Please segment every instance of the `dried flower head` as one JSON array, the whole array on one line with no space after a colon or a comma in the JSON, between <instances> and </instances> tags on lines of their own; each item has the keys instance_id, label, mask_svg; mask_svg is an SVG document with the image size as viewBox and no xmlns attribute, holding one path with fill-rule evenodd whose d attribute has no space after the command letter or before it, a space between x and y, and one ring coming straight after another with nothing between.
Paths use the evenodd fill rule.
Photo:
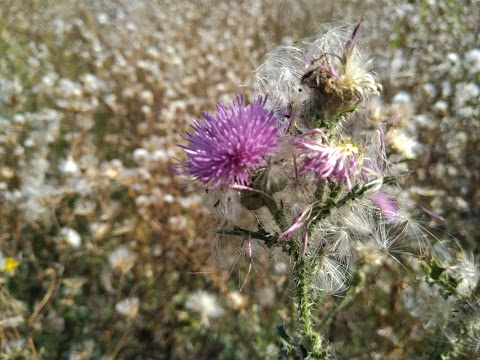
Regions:
<instances>
[{"instance_id":1,"label":"dried flower head","mask_svg":"<svg viewBox=\"0 0 480 360\"><path fill-rule=\"evenodd\" d=\"M192 127L196 133L183 136L189 142L188 146L178 145L183 148L187 156L185 166L186 172L192 175L204 185L208 184L212 189L222 185L231 185L235 183L248 186L252 171L267 164L265 157L275 154L280 144L281 137L278 123L281 118L272 111L265 108L266 98L259 97L251 104L245 107L243 96L237 95L237 101L228 107L218 104L216 114L203 113L205 119L196 119Z\"/></svg>"},{"instance_id":2,"label":"dried flower head","mask_svg":"<svg viewBox=\"0 0 480 360\"><path fill-rule=\"evenodd\" d=\"M350 38L346 41L341 56L334 52L330 52L330 49L324 49L321 45L318 58L311 61L311 65L307 72L301 77L301 84L305 86L311 90L318 106L324 111L331 114L338 114L347 111L372 95L378 94L381 88L376 82L372 74L366 71L359 60L359 55L356 49L356 44L364 29L361 21L355 28Z\"/></svg>"},{"instance_id":3,"label":"dried flower head","mask_svg":"<svg viewBox=\"0 0 480 360\"><path fill-rule=\"evenodd\" d=\"M131 319L135 318L138 312L140 303L139 298L135 297L130 297L132 298L127 298L119 302L115 305L115 309L122 315L129 319Z\"/></svg>"},{"instance_id":4,"label":"dried flower head","mask_svg":"<svg viewBox=\"0 0 480 360\"><path fill-rule=\"evenodd\" d=\"M208 327L210 318L216 318L222 315L224 311L218 302L216 296L205 291L200 290L196 292L191 294L190 294L187 300L185 305L187 309L200 315L202 323Z\"/></svg>"},{"instance_id":5,"label":"dried flower head","mask_svg":"<svg viewBox=\"0 0 480 360\"><path fill-rule=\"evenodd\" d=\"M64 241L69 245L75 248L78 248L81 244L81 238L78 232L71 228L65 227L60 230L59 237L59 239Z\"/></svg>"},{"instance_id":6,"label":"dried flower head","mask_svg":"<svg viewBox=\"0 0 480 360\"><path fill-rule=\"evenodd\" d=\"M247 297L243 295L238 291L236 291L228 293L227 298L227 302L230 308L235 311L239 311L243 309L244 309L247 304Z\"/></svg>"},{"instance_id":7,"label":"dried flower head","mask_svg":"<svg viewBox=\"0 0 480 360\"><path fill-rule=\"evenodd\" d=\"M68 295L73 296L77 295L88 280L86 277L80 277L76 277L66 278L62 280L62 284L65 285L65 294Z\"/></svg>"},{"instance_id":8,"label":"dried flower head","mask_svg":"<svg viewBox=\"0 0 480 360\"><path fill-rule=\"evenodd\" d=\"M416 154L420 148L420 144L413 137L409 137L406 133L397 129L391 129L387 134L387 142L394 150L407 159L416 159Z\"/></svg>"},{"instance_id":9,"label":"dried flower head","mask_svg":"<svg viewBox=\"0 0 480 360\"><path fill-rule=\"evenodd\" d=\"M94 349L95 343L92 339L87 339L80 343L81 344L76 344L72 349L69 355L68 359L71 360L87 360L92 358L92 354Z\"/></svg>"},{"instance_id":10,"label":"dried flower head","mask_svg":"<svg viewBox=\"0 0 480 360\"><path fill-rule=\"evenodd\" d=\"M72 156L69 156L66 160L61 163L59 167L60 172L65 175L74 175L78 174L79 170L78 164L75 161Z\"/></svg>"},{"instance_id":11,"label":"dried flower head","mask_svg":"<svg viewBox=\"0 0 480 360\"><path fill-rule=\"evenodd\" d=\"M9 317L0 319L0 329L11 328L16 328L20 325L24 323L24 318L21 316L16 316L12 317Z\"/></svg>"},{"instance_id":12,"label":"dried flower head","mask_svg":"<svg viewBox=\"0 0 480 360\"><path fill-rule=\"evenodd\" d=\"M376 83L373 74L368 69L369 62L362 61L360 53L357 48L358 40L363 32L363 25L361 21L355 28L352 34L348 35L347 26L327 25L323 33L311 39L306 39L277 47L267 54L260 65L254 73L252 85L257 92L267 94L277 101L284 108L290 107L294 110L302 106L310 93L312 100L311 105L315 108L330 114L338 114L349 110L370 96L378 94L381 89L380 85ZM302 91L302 86L309 91Z\"/></svg>"},{"instance_id":13,"label":"dried flower head","mask_svg":"<svg viewBox=\"0 0 480 360\"><path fill-rule=\"evenodd\" d=\"M108 255L108 260L112 268L121 272L125 273L129 271L133 266L137 257L137 255L124 246L120 246L117 248Z\"/></svg>"}]
</instances>

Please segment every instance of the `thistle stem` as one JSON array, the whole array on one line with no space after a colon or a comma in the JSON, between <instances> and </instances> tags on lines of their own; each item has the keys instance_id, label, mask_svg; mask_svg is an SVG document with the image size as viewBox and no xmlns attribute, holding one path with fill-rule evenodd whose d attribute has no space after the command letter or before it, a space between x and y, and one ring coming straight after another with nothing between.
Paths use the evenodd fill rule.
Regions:
<instances>
[{"instance_id":1,"label":"thistle stem","mask_svg":"<svg viewBox=\"0 0 480 360\"><path fill-rule=\"evenodd\" d=\"M312 277L315 269L312 260L308 254L302 256L301 249L296 247L293 253L295 263L295 267L296 295L296 300L299 317L300 329L303 336L302 341L302 345L306 351L309 359L329 359L328 352L323 347L323 337L313 329L313 317Z\"/></svg>"}]
</instances>

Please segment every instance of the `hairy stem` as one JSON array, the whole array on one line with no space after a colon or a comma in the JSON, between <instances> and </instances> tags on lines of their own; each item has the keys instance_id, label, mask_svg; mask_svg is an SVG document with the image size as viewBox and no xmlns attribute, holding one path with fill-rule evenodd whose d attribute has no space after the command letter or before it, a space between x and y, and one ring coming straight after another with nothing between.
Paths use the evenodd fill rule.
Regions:
<instances>
[{"instance_id":1,"label":"hairy stem","mask_svg":"<svg viewBox=\"0 0 480 360\"><path fill-rule=\"evenodd\" d=\"M323 337L314 328L313 312L312 279L315 270L314 261L307 255L302 255L301 250L295 247L293 254L295 265L296 297L297 308L299 316L300 329L303 336L302 341L302 345L308 354L307 358L312 359L329 359L327 350L323 348Z\"/></svg>"}]
</instances>

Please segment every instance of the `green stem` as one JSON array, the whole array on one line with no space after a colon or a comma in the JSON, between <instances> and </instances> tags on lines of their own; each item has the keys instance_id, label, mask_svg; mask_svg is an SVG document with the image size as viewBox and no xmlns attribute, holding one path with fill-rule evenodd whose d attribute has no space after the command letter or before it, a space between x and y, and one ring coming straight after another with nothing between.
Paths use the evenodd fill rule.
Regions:
<instances>
[{"instance_id":1,"label":"green stem","mask_svg":"<svg viewBox=\"0 0 480 360\"><path fill-rule=\"evenodd\" d=\"M303 337L301 342L307 353L309 359L329 359L329 354L323 347L323 338L313 327L313 315L312 277L315 271L314 261L307 255L302 255L301 250L297 247L293 252L295 267L296 295L297 308L299 315L300 329Z\"/></svg>"},{"instance_id":2,"label":"green stem","mask_svg":"<svg viewBox=\"0 0 480 360\"><path fill-rule=\"evenodd\" d=\"M339 208L346 204L349 201L360 197L368 190L376 186L373 182L360 187L355 187L345 195L338 199L339 194L337 189L334 189L329 197L325 206L315 209L314 214L316 220L310 225L315 225L328 216L331 212L333 208ZM398 178L393 176L383 177L383 184L386 184L390 182L394 181Z\"/></svg>"}]
</instances>

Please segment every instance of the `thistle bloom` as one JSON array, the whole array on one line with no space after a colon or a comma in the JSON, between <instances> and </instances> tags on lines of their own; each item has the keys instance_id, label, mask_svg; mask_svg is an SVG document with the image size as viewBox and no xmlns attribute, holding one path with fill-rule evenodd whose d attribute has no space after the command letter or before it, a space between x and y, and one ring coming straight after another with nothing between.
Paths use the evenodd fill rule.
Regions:
<instances>
[{"instance_id":1,"label":"thistle bloom","mask_svg":"<svg viewBox=\"0 0 480 360\"><path fill-rule=\"evenodd\" d=\"M203 113L205 119L195 119L192 128L196 131L193 135L188 133L184 138L190 142L188 146L179 146L183 148L187 156L185 166L186 172L192 175L204 185L208 184L211 189L224 184L231 185L235 183L248 186L252 171L267 164L265 157L274 155L277 151L281 140L280 130L278 123L281 118L272 111L265 108L266 98L259 97L251 104L245 107L243 96L238 94L237 101L228 107L218 104L216 114Z\"/></svg>"},{"instance_id":2,"label":"thistle bloom","mask_svg":"<svg viewBox=\"0 0 480 360\"><path fill-rule=\"evenodd\" d=\"M371 196L373 202L377 205L384 219L388 221L393 221L398 220L398 207L394 200L384 193L380 191Z\"/></svg>"},{"instance_id":3,"label":"thistle bloom","mask_svg":"<svg viewBox=\"0 0 480 360\"><path fill-rule=\"evenodd\" d=\"M346 183L349 189L352 189L351 179L355 178L359 173L360 161L358 148L351 144L340 145L336 146L329 143L328 140L320 129L316 129L308 132L304 135L316 134L320 134L323 140L297 138L294 142L296 148L302 150L305 155L299 173L304 174L308 172L313 172L318 180L324 181L328 180L342 184Z\"/></svg>"}]
</instances>

